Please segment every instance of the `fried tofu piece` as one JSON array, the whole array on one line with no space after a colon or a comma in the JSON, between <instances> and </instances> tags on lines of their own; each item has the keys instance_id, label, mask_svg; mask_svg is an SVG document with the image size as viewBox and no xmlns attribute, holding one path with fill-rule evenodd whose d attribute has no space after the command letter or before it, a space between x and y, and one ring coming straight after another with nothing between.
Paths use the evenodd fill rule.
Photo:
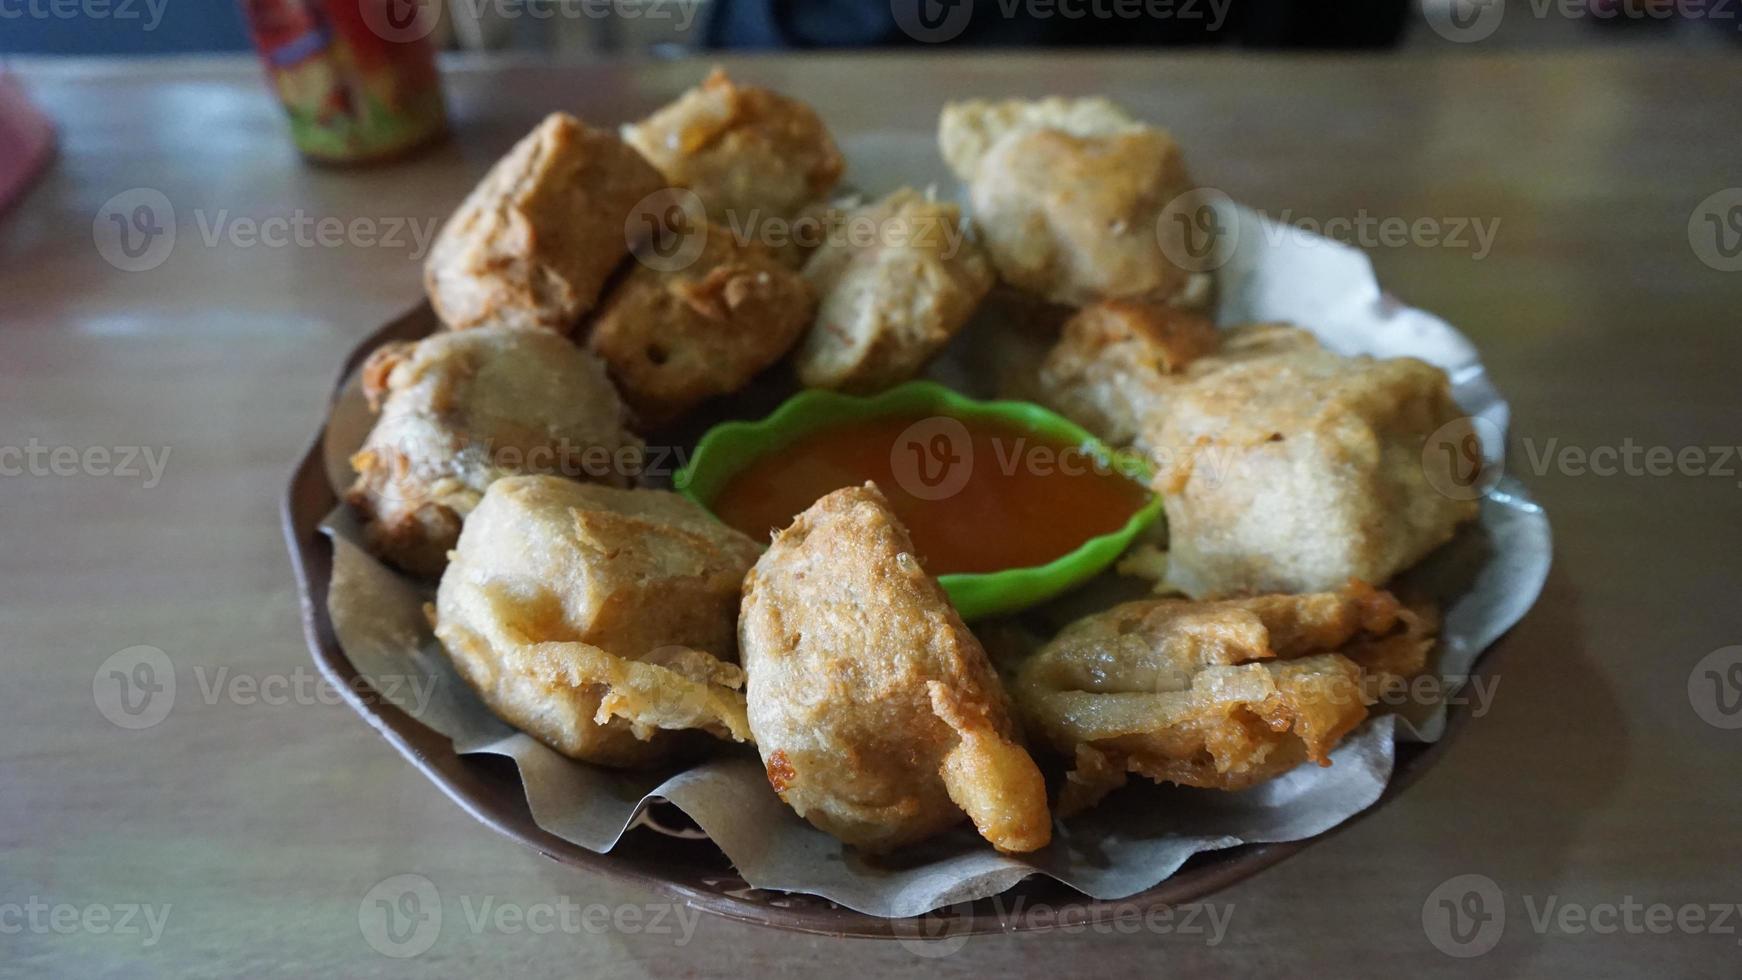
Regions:
<instances>
[{"instance_id":1,"label":"fried tofu piece","mask_svg":"<svg viewBox=\"0 0 1742 980\"><path fill-rule=\"evenodd\" d=\"M552 332L492 327L437 334L420 341L386 344L371 354L363 369L364 391L378 419L360 450L350 460L358 475L345 498L364 515L366 542L376 553L405 571L433 577L441 572L466 516L496 479L519 473L555 473L578 479L626 484L639 466L641 443L624 429L625 411L599 360Z\"/></svg>"},{"instance_id":2,"label":"fried tofu piece","mask_svg":"<svg viewBox=\"0 0 1742 980\"><path fill-rule=\"evenodd\" d=\"M910 537L874 484L827 494L778 535L745 581L739 643L748 680L749 720L773 788L800 816L839 839L870 851L887 851L937 834L960 822L965 812L982 835L1002 851L1027 852L1047 845L1051 832L1043 778L1018 739L1004 690L985 652L915 554Z\"/></svg>"},{"instance_id":3,"label":"fried tofu piece","mask_svg":"<svg viewBox=\"0 0 1742 980\"><path fill-rule=\"evenodd\" d=\"M994 283L994 273L981 247L967 236L958 206L937 202L907 187L873 204L856 210L844 219L849 234L828 240L811 255L803 274L821 298L816 321L795 356L799 378L804 385L870 394L912 378L966 323ZM876 232L870 241L856 233L862 228Z\"/></svg>"},{"instance_id":4,"label":"fried tofu piece","mask_svg":"<svg viewBox=\"0 0 1742 980\"><path fill-rule=\"evenodd\" d=\"M588 127L569 114L551 114L497 163L441 229L424 267L427 293L439 317L453 329L498 325L568 331L594 306L607 280L629 251L629 227L639 227L634 214L647 198L667 185L657 170L613 133Z\"/></svg>"},{"instance_id":5,"label":"fried tofu piece","mask_svg":"<svg viewBox=\"0 0 1742 980\"><path fill-rule=\"evenodd\" d=\"M1059 342L1048 354L1040 369L1040 388L1045 402L1113 446L1133 444L1142 432L1147 414L1165 407L1168 392L1180 383L1189 364L1215 351L1220 339L1214 324L1202 315L1157 304L1112 300L1085 307L1064 324Z\"/></svg>"},{"instance_id":6,"label":"fried tofu piece","mask_svg":"<svg viewBox=\"0 0 1742 980\"><path fill-rule=\"evenodd\" d=\"M820 117L806 104L761 87L738 85L717 67L703 83L638 123L622 127L623 138L645 156L671 183L690 189L700 199L709 220L735 227L749 227L761 219L790 219L804 207L825 197L839 181L846 163Z\"/></svg>"},{"instance_id":7,"label":"fried tofu piece","mask_svg":"<svg viewBox=\"0 0 1742 980\"><path fill-rule=\"evenodd\" d=\"M1147 128L1105 97L1066 98L1053 96L1037 100L969 100L947 103L940 113L939 128L940 151L950 169L963 180L971 179L980 162L999 140L1015 131L1044 128L1084 137L1137 132Z\"/></svg>"},{"instance_id":8,"label":"fried tofu piece","mask_svg":"<svg viewBox=\"0 0 1742 980\"><path fill-rule=\"evenodd\" d=\"M603 358L645 431L665 425L705 399L738 390L790 350L810 323L815 309L814 295L802 277L756 243L740 244L726 227L707 226L701 251L695 261L674 271L639 262L615 285L602 304L588 341L590 349Z\"/></svg>"},{"instance_id":9,"label":"fried tofu piece","mask_svg":"<svg viewBox=\"0 0 1742 980\"><path fill-rule=\"evenodd\" d=\"M1347 357L1325 350L1308 331L1279 324L1249 324L1206 337L1204 322L1182 312L1107 304L1085 309L1069 323L1041 369L1041 399L1115 445L1131 444L1149 454L1157 470L1154 488L1164 496L1170 540L1163 589L1199 598L1241 594L1322 591L1352 579L1383 583L1445 542L1477 513L1475 503L1441 494L1435 486L1449 486L1430 467L1448 464L1422 454L1431 433L1461 416L1444 371L1412 358Z\"/></svg>"},{"instance_id":10,"label":"fried tofu piece","mask_svg":"<svg viewBox=\"0 0 1742 980\"><path fill-rule=\"evenodd\" d=\"M1152 414L1140 441L1158 464L1154 486L1164 497L1169 534L1166 588L1196 597L1273 592L1315 592L1355 579L1383 584L1451 539L1459 526L1477 517L1477 502L1447 495L1435 487L1450 487L1450 462L1423 450L1432 432L1461 417L1444 371L1414 358L1345 357L1304 342L1300 335L1268 328L1243 336L1230 351L1197 360L1187 371L1190 380L1167 395L1165 410ZM1445 480L1433 470L1446 466Z\"/></svg>"},{"instance_id":11,"label":"fried tofu piece","mask_svg":"<svg viewBox=\"0 0 1742 980\"><path fill-rule=\"evenodd\" d=\"M1128 773L1199 788L1239 791L1281 774L1308 760L1328 766L1330 750L1367 717L1363 662L1419 673L1434 642L1430 620L1408 609L1387 593L1355 582L1340 591L1305 595L1271 595L1216 602L1154 599L1126 603L1072 623L1021 666L1013 692L1029 728L1076 764L1060 799L1061 814L1081 811L1124 782Z\"/></svg>"},{"instance_id":12,"label":"fried tofu piece","mask_svg":"<svg viewBox=\"0 0 1742 980\"><path fill-rule=\"evenodd\" d=\"M440 585L434 610L435 632L462 676L498 716L571 758L618 768L654 763L679 746L690 729L738 742L749 739L741 669L734 663L736 616L742 580L760 550L756 543L677 494L659 490L611 488L544 476L509 477L493 484L467 523Z\"/></svg>"},{"instance_id":13,"label":"fried tofu piece","mask_svg":"<svg viewBox=\"0 0 1742 980\"><path fill-rule=\"evenodd\" d=\"M1157 226L1167 205L1193 188L1177 144L1166 132L1137 122L1106 100L1045 100L1037 102L971 102L946 105L940 120L940 147L955 174L968 184L975 219L1001 278L1015 286L1061 304L1081 306L1101 299L1140 298L1161 302L1190 297L1201 302L1207 291L1193 272L1175 265L1163 250Z\"/></svg>"}]
</instances>

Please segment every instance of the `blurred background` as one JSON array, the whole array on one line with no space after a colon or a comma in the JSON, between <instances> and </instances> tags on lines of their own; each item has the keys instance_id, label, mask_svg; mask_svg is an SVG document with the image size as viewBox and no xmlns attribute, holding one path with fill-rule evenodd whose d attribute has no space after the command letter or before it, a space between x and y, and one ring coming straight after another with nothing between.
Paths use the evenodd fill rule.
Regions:
<instances>
[{"instance_id":1,"label":"blurred background","mask_svg":"<svg viewBox=\"0 0 1742 980\"><path fill-rule=\"evenodd\" d=\"M1501 45L1549 48L1598 44L1733 45L1742 35L1742 14L1724 0L1335 0L945 0L368 0L383 6L387 18L424 18L443 49L528 51L582 58L630 54L677 56L696 51L890 47L929 44L957 46L1133 46L1218 45L1254 48L1451 48L1480 40L1485 51ZM163 55L250 50L249 21L282 17L287 9L331 0L0 0L0 55Z\"/></svg>"},{"instance_id":2,"label":"blurred background","mask_svg":"<svg viewBox=\"0 0 1742 980\"><path fill-rule=\"evenodd\" d=\"M331 164L363 164L400 159L438 141L447 130L438 55L492 54L501 59L584 64L608 59L659 60L721 52L923 50L941 56L967 49L1238 49L1248 51L1430 53L1557 50L1578 47L1733 48L1742 36L1737 0L950 0L0 0L0 213L15 205L55 152L56 127L17 78L28 62L76 79L98 69L67 59L104 58L105 78L127 77L126 58L261 57L268 83L289 116L293 142L308 159Z\"/></svg>"}]
</instances>

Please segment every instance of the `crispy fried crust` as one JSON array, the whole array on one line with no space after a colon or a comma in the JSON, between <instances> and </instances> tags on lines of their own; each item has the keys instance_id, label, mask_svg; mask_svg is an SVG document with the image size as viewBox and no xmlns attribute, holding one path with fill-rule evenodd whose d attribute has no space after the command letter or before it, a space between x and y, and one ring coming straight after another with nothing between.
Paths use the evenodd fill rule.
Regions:
<instances>
[{"instance_id":1,"label":"crispy fried crust","mask_svg":"<svg viewBox=\"0 0 1742 980\"><path fill-rule=\"evenodd\" d=\"M1121 446L1133 443L1143 430L1146 416L1165 407L1167 394L1183 376L1188 365L1216 349L1219 338L1213 323L1204 316L1158 304L1116 300L1086 306L1065 323L1058 344L1050 351L1040 370L1040 388L1047 403L1111 444Z\"/></svg>"},{"instance_id":2,"label":"crispy fried crust","mask_svg":"<svg viewBox=\"0 0 1742 980\"><path fill-rule=\"evenodd\" d=\"M736 391L791 349L810 322L816 301L804 279L756 243L739 244L727 228L709 226L700 256L685 268L668 272L637 262L604 300L587 343L604 360L644 430L663 426L707 398Z\"/></svg>"},{"instance_id":3,"label":"crispy fried crust","mask_svg":"<svg viewBox=\"0 0 1742 980\"><path fill-rule=\"evenodd\" d=\"M666 491L609 489L550 477L510 477L493 484L463 530L453 561L443 576L435 608L435 632L460 672L498 716L572 758L613 766L634 766L654 762L673 748L679 731L694 729L740 741L749 739L740 668L734 663L735 621L741 581L760 550L751 539L721 524L688 500Z\"/></svg>"},{"instance_id":4,"label":"crispy fried crust","mask_svg":"<svg viewBox=\"0 0 1742 980\"><path fill-rule=\"evenodd\" d=\"M878 232L874 241L830 240L813 252L803 273L821 298L816 321L795 356L800 380L807 386L871 393L912 378L964 325L991 287L995 276L981 247L966 235L958 206L934 201L907 187L846 217L850 227L870 226Z\"/></svg>"},{"instance_id":5,"label":"crispy fried crust","mask_svg":"<svg viewBox=\"0 0 1742 980\"><path fill-rule=\"evenodd\" d=\"M630 456L638 456L639 442L623 428L624 410L599 361L556 334L496 327L435 335L421 341L388 344L374 352L363 366L365 396L380 415L366 442L350 461L358 475L345 498L364 515L366 540L374 551L404 570L433 577L444 567L465 519L491 483L507 474L543 472L614 483L628 482Z\"/></svg>"},{"instance_id":6,"label":"crispy fried crust","mask_svg":"<svg viewBox=\"0 0 1742 980\"><path fill-rule=\"evenodd\" d=\"M1051 841L1051 820L1046 805L1046 789L1043 777L1024 747L1008 737L1008 721L1001 728L985 704L967 701L941 681L928 681L926 685L934 715L948 725L959 740L945 754L938 771L950 800L966 813L981 835L1005 853L1022 853L1040 849Z\"/></svg>"},{"instance_id":7,"label":"crispy fried crust","mask_svg":"<svg viewBox=\"0 0 1742 980\"><path fill-rule=\"evenodd\" d=\"M629 250L626 227L636 206L666 183L650 164L612 133L587 127L574 117L560 112L548 117L497 163L444 226L431 249L425 268L426 289L438 314L451 328L462 329L491 324L568 331L595 304L606 281Z\"/></svg>"},{"instance_id":8,"label":"crispy fried crust","mask_svg":"<svg viewBox=\"0 0 1742 980\"><path fill-rule=\"evenodd\" d=\"M1038 370L1039 398L1114 446L1163 447L1157 439L1175 395L1202 377L1215 375L1233 365L1320 348L1310 332L1283 324L1250 324L1221 331L1201 315L1158 303L1113 299L1082 308L1066 322Z\"/></svg>"},{"instance_id":9,"label":"crispy fried crust","mask_svg":"<svg viewBox=\"0 0 1742 980\"><path fill-rule=\"evenodd\" d=\"M1156 486L1165 499L1170 539L1167 586L1197 597L1260 592L1308 592L1332 588L1352 578L1383 584L1452 538L1458 526L1476 517L1476 502L1451 498L1437 490L1429 468L1443 462L1422 452L1431 433L1460 416L1444 371L1413 358L1346 357L1273 333L1220 356L1201 359L1189 370L1193 380L1176 391L1143 440L1158 459Z\"/></svg>"},{"instance_id":10,"label":"crispy fried crust","mask_svg":"<svg viewBox=\"0 0 1742 980\"><path fill-rule=\"evenodd\" d=\"M1326 351L1308 331L1277 324L1254 324L1221 331L1214 351L1204 351L1204 322L1176 311L1148 309L1162 321L1122 313L1119 303L1087 308L1069 323L1040 370L1042 399L1114 444L1132 443L1152 456L1167 510L1169 538L1165 588L1199 598L1268 592L1309 592L1335 588L1351 579L1384 583L1451 538L1459 525L1476 517L1476 504L1439 493L1422 446L1437 428L1461 416L1443 371L1414 358L1347 357Z\"/></svg>"},{"instance_id":11,"label":"crispy fried crust","mask_svg":"<svg viewBox=\"0 0 1742 980\"><path fill-rule=\"evenodd\" d=\"M940 122L940 142L947 160L968 185L975 218L1000 277L1018 287L1064 305L1082 305L1107 298L1142 298L1160 302L1202 293L1192 273L1175 265L1164 252L1156 227L1167 205L1193 187L1177 145L1165 131L1138 124L1102 99L1079 103L1049 100L1041 103L961 104L946 106Z\"/></svg>"},{"instance_id":12,"label":"crispy fried crust","mask_svg":"<svg viewBox=\"0 0 1742 980\"><path fill-rule=\"evenodd\" d=\"M623 127L623 138L643 154L671 183L691 189L701 201L710 220L740 227L762 218L788 218L829 193L838 181L846 164L821 118L806 104L763 88L737 85L718 67L700 84L639 123Z\"/></svg>"},{"instance_id":13,"label":"crispy fried crust","mask_svg":"<svg viewBox=\"0 0 1742 980\"><path fill-rule=\"evenodd\" d=\"M940 151L953 172L964 181L973 179L981 161L992 146L1005 136L1018 130L1044 128L1087 137L1141 131L1145 127L1110 100L1100 97L1072 99L1050 97L1039 100L967 101L947 103L940 114L939 129Z\"/></svg>"},{"instance_id":14,"label":"crispy fried crust","mask_svg":"<svg viewBox=\"0 0 1742 980\"><path fill-rule=\"evenodd\" d=\"M1130 602L1073 623L1022 666L1013 693L1027 723L1059 752L1077 761L1060 801L1061 812L1078 812L1124 782L1127 771L1188 786L1227 790L1245 789L1309 760L1328 766L1328 753L1367 716L1362 663L1387 671L1420 672L1433 641L1431 620L1403 607L1390 594L1353 582L1341 592L1304 595L1273 595L1216 602L1158 599Z\"/></svg>"},{"instance_id":15,"label":"crispy fried crust","mask_svg":"<svg viewBox=\"0 0 1742 980\"><path fill-rule=\"evenodd\" d=\"M1051 836L1041 775L1018 742L1005 694L983 650L914 554L911 540L875 487L869 484L826 495L780 533L746 579L739 641L748 678L749 721L775 789L799 815L844 841L872 851L887 850L937 834L969 815L982 835L1003 851L1029 851L1045 845Z\"/></svg>"},{"instance_id":16,"label":"crispy fried crust","mask_svg":"<svg viewBox=\"0 0 1742 980\"><path fill-rule=\"evenodd\" d=\"M1038 375L1039 398L1114 445L1166 449L1157 439L1173 397L1191 383L1239 363L1319 349L1318 341L1307 331L1282 324L1251 324L1220 330L1199 314L1160 304L1130 301L1106 301L1083 308L1062 326L1059 339L1045 357Z\"/></svg>"}]
</instances>

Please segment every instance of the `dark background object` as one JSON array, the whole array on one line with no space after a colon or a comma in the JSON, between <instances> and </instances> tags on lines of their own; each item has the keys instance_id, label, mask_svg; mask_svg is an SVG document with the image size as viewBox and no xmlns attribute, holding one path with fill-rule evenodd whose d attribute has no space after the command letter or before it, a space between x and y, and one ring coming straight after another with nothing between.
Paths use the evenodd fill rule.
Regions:
<instances>
[{"instance_id":1,"label":"dark background object","mask_svg":"<svg viewBox=\"0 0 1742 980\"><path fill-rule=\"evenodd\" d=\"M1231 44L1267 47L1364 48L1393 46L1402 36L1411 0L980 0L729 0L715 0L703 41L706 47L727 49L848 48L908 46L930 43L978 47L1122 47ZM904 30L904 21L935 29L934 41Z\"/></svg>"},{"instance_id":2,"label":"dark background object","mask_svg":"<svg viewBox=\"0 0 1742 980\"><path fill-rule=\"evenodd\" d=\"M59 7L44 0L33 3L22 0L15 4L0 5L0 9L17 16L0 16L0 54L95 55L178 54L219 51L245 52L251 49L241 13L233 0L116 0L106 5Z\"/></svg>"},{"instance_id":3,"label":"dark background object","mask_svg":"<svg viewBox=\"0 0 1742 980\"><path fill-rule=\"evenodd\" d=\"M1418 52L1487 51L1497 48L1560 49L1601 44L1712 46L1742 42L1735 11L1715 0L1700 5L1662 0L1595 0L1568 8L1515 3L1495 34L1477 45L1430 30L1433 12L1484 0L391 0L440 10L437 43L470 50L513 50L584 59L621 55L676 56L710 50L910 49L1117 48L1219 47L1276 50L1375 50L1401 47ZM249 46L237 0L0 0L0 55L173 55L204 52L246 52Z\"/></svg>"}]
</instances>

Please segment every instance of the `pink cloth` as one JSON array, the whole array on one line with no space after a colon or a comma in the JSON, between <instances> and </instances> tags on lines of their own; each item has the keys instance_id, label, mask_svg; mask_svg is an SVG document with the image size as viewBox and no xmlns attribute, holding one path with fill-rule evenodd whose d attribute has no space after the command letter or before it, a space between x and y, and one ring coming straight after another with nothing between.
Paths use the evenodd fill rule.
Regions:
<instances>
[{"instance_id":1,"label":"pink cloth","mask_svg":"<svg viewBox=\"0 0 1742 980\"><path fill-rule=\"evenodd\" d=\"M29 183L48 162L54 146L54 129L49 120L29 102L21 86L10 76L0 71L0 216L22 197Z\"/></svg>"}]
</instances>

